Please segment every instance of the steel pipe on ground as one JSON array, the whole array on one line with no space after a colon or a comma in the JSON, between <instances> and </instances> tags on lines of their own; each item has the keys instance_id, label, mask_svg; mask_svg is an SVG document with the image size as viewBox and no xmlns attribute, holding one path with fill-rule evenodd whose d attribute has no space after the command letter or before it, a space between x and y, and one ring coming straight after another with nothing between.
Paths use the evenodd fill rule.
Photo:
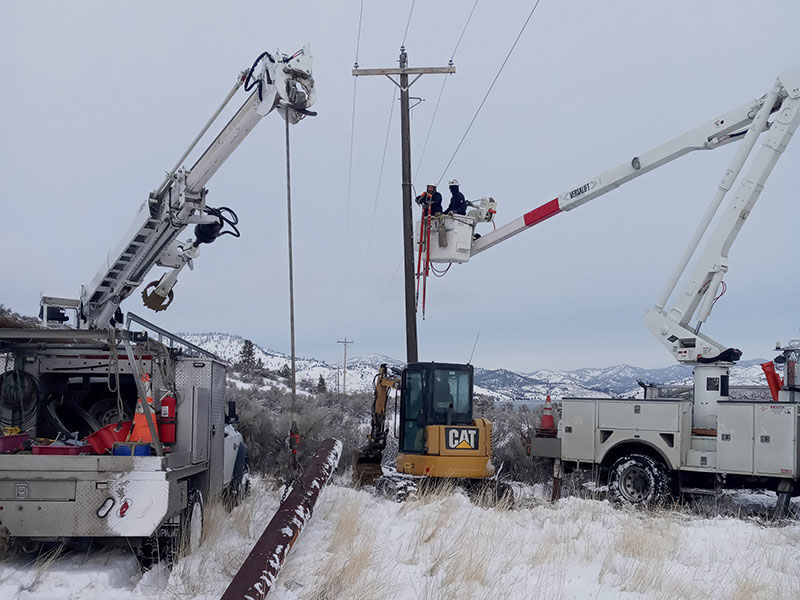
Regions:
<instances>
[{"instance_id":1,"label":"steel pipe on ground","mask_svg":"<svg viewBox=\"0 0 800 600\"><path fill-rule=\"evenodd\" d=\"M293 488L279 508L222 596L220 600L259 600L264 598L271 588L291 548L311 515L321 489L326 484L338 465L343 444L334 438L323 441L320 448L314 455L299 482Z\"/></svg>"}]
</instances>

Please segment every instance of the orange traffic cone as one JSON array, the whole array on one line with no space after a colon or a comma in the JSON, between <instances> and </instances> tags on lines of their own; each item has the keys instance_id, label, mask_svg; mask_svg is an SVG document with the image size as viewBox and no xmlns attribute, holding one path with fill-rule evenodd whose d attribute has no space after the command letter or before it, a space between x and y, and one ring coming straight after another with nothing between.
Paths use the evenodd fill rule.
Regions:
<instances>
[{"instance_id":1,"label":"orange traffic cone","mask_svg":"<svg viewBox=\"0 0 800 600\"><path fill-rule=\"evenodd\" d=\"M142 380L146 395L146 409L143 405L142 399L138 397L136 408L133 427L128 440L132 442L152 443L153 439L148 426L146 417L144 410L149 410L155 426L155 412L153 407L154 399L152 396L152 388L150 382L150 375L145 372L142 376Z\"/></svg>"},{"instance_id":2,"label":"orange traffic cone","mask_svg":"<svg viewBox=\"0 0 800 600\"><path fill-rule=\"evenodd\" d=\"M548 393L546 400L540 425L540 429L545 430L556 430L555 426L553 412L550 395Z\"/></svg>"}]
</instances>

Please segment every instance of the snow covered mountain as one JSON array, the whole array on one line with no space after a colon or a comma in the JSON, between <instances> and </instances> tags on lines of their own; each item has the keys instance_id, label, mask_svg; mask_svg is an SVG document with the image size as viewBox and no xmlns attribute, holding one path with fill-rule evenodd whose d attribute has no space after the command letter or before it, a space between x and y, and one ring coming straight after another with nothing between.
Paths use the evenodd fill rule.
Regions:
<instances>
[{"instance_id":1,"label":"snow covered mountain","mask_svg":"<svg viewBox=\"0 0 800 600\"><path fill-rule=\"evenodd\" d=\"M626 365L618 365L604 368L585 368L569 371L537 370L526 374L503 369L492 370L475 367L475 392L497 400L512 401L540 401L549 393L553 398L572 397L594 397L633 396L640 392L638 380L650 384L673 385L691 385L692 370L691 366L675 365L659 369L647 369ZM352 358L347 361L346 385L349 392L369 392L372 388L372 381L380 364L385 363L391 368L402 368L403 362L381 354L370 354ZM240 336L223 333L181 333L182 337L232 363L239 359L245 339ZM331 364L312 358L296 358L298 381L318 382L320 375L324 378L330 391L342 387L343 371L341 363ZM762 359L739 362L731 371L731 385L766 385L760 365ZM283 353L261 347L254 343L255 358L270 370L277 371L290 364L290 357Z\"/></svg>"}]
</instances>

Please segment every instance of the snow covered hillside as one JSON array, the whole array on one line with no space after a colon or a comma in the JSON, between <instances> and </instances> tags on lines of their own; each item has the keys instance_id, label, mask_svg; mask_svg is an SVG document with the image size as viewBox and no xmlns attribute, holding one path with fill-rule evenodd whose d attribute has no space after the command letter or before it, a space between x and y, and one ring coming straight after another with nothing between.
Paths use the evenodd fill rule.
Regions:
<instances>
[{"instance_id":1,"label":"snow covered hillside","mask_svg":"<svg viewBox=\"0 0 800 600\"><path fill-rule=\"evenodd\" d=\"M800 597L800 571L796 548L800 545L800 524L763 525L756 521L726 517L704 518L687 512L618 510L605 501L568 498L550 505L543 487L527 488L532 497L520 508L509 510L477 507L459 492L432 496L399 504L339 484L324 488L311 520L297 541L268 598L276 600L334 599L397 600L460 598L639 600L652 599L784 599ZM244 504L228 513L219 506L208 506L203 544L197 553L179 560L171 572L160 566L143 574L127 551L75 552L62 556L12 558L0 564L0 597L29 600L81 598L85 600L177 598L203 600L218 599L278 505L280 492L258 480Z\"/></svg>"},{"instance_id":2,"label":"snow covered hillside","mask_svg":"<svg viewBox=\"0 0 800 600\"><path fill-rule=\"evenodd\" d=\"M475 392L497 400L541 401L549 392L553 398L630 396L641 392L637 381L665 385L691 385L692 367L680 365L648 370L627 365L619 365L603 368L586 368L569 371L538 370L527 373L519 373L503 369L492 370L475 367ZM373 378L380 364L385 363L392 367L401 368L404 362L383 355L371 354L349 359L347 365L347 391L371 391ZM231 362L238 361L245 339L239 336L222 333L182 333L183 338ZM341 363L332 365L316 359L297 358L298 380L316 384L320 376L324 377L330 391L343 384ZM762 359L741 362L731 370L731 385L767 385L760 364ZM288 355L255 345L255 356L262 361L266 368L276 371L291 363Z\"/></svg>"}]
</instances>

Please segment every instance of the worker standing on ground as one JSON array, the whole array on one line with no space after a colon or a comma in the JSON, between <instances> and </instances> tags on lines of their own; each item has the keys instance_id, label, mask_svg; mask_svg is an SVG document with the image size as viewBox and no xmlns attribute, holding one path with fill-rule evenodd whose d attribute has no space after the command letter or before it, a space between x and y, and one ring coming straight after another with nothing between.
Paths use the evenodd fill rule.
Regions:
<instances>
[{"instance_id":1,"label":"worker standing on ground","mask_svg":"<svg viewBox=\"0 0 800 600\"><path fill-rule=\"evenodd\" d=\"M449 187L451 194L450 204L446 212L451 214L466 215L466 210L468 205L463 194L459 190L459 184L458 180L454 179L449 182Z\"/></svg>"},{"instance_id":2,"label":"worker standing on ground","mask_svg":"<svg viewBox=\"0 0 800 600\"><path fill-rule=\"evenodd\" d=\"M443 212L442 201L442 196L436 189L436 184L428 184L427 187L426 192L417 196L415 200L418 205L423 206L423 212L426 205L430 210L426 213L432 216Z\"/></svg>"}]
</instances>

